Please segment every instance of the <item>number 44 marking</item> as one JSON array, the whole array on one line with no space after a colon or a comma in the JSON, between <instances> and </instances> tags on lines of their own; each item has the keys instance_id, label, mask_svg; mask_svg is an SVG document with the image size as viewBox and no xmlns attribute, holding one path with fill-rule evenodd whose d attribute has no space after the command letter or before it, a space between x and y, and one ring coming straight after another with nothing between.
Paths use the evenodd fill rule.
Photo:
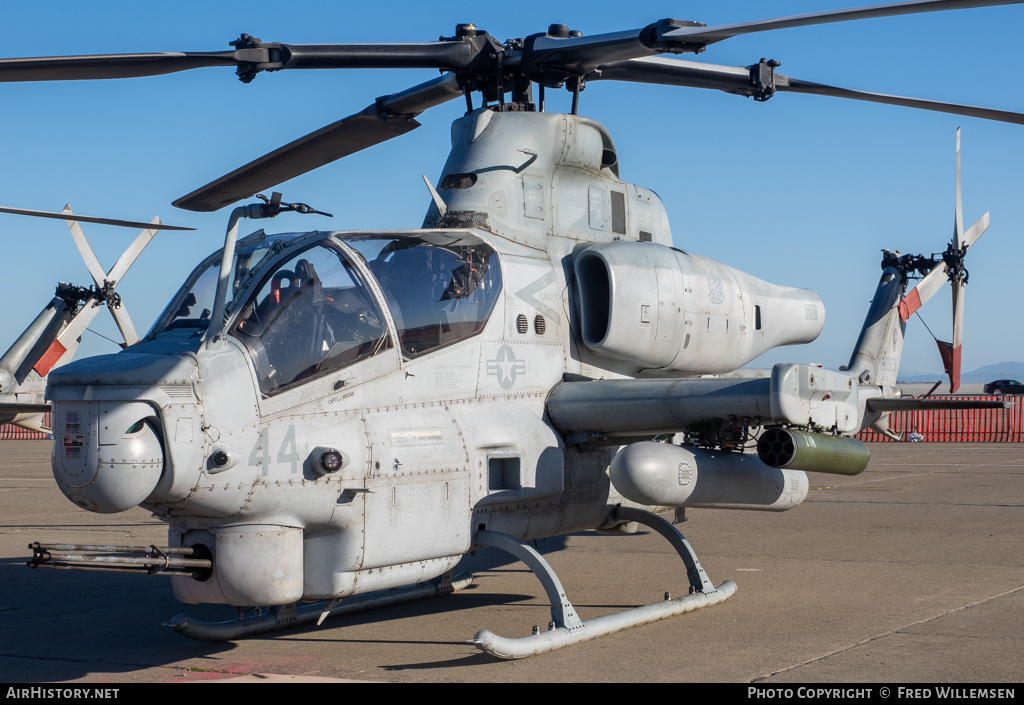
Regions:
<instances>
[{"instance_id":1,"label":"number 44 marking","mask_svg":"<svg viewBox=\"0 0 1024 705\"><path fill-rule=\"evenodd\" d=\"M298 451L298 446L296 440L296 430L294 425L288 425L276 456L277 464L290 464L290 474L298 473L302 457ZM248 460L248 466L261 466L261 475L265 477L269 474L271 457L270 448L270 427L263 427L250 453Z\"/></svg>"}]
</instances>

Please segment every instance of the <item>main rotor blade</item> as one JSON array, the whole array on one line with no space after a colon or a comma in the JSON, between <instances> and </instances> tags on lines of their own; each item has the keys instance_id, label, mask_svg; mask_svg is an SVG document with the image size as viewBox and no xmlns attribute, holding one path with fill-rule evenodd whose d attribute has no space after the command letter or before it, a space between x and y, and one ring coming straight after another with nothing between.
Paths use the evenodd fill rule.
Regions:
<instances>
[{"instance_id":1,"label":"main rotor blade","mask_svg":"<svg viewBox=\"0 0 1024 705\"><path fill-rule=\"evenodd\" d=\"M595 72L586 77L587 81L602 80L611 80L685 87L705 88L746 95L752 94L755 90L751 83L750 70L743 67L731 67L684 60L655 57L648 57L600 64Z\"/></svg>"},{"instance_id":2,"label":"main rotor blade","mask_svg":"<svg viewBox=\"0 0 1024 705\"><path fill-rule=\"evenodd\" d=\"M720 66L690 61L657 57L647 57L601 65L586 80L614 80L713 89L746 96L770 96L772 91L814 94L909 107L1019 124L1024 124L1024 114L1014 112L846 89L802 80L776 73L766 95L761 92L766 88L753 82L752 75L754 68Z\"/></svg>"},{"instance_id":3,"label":"main rotor blade","mask_svg":"<svg viewBox=\"0 0 1024 705\"><path fill-rule=\"evenodd\" d=\"M891 16L1009 4L1020 4L1023 0L910 0L903 2L849 9L836 10L741 23L708 27L698 22L684 22L677 20L662 20L641 29L579 37L557 37L538 35L527 38L522 54L523 71L534 81L565 80L568 76L589 74L598 66L666 53L701 53L710 44L740 35L779 29Z\"/></svg>"},{"instance_id":4,"label":"main rotor blade","mask_svg":"<svg viewBox=\"0 0 1024 705\"><path fill-rule=\"evenodd\" d=\"M198 212L212 212L287 180L354 153L406 133L421 125L411 118L378 118L371 107L371 113L361 112L338 121L259 158L204 186L174 201L173 206Z\"/></svg>"},{"instance_id":5,"label":"main rotor blade","mask_svg":"<svg viewBox=\"0 0 1024 705\"><path fill-rule=\"evenodd\" d=\"M0 59L0 82L112 79L161 75L200 68L221 66L250 68L253 72L299 68L433 68L448 70L465 68L477 57L484 45L483 41L448 41L417 43L290 45L278 43L263 43L243 35L239 42L246 42L244 47L231 51L211 52L176 52L67 56Z\"/></svg>"},{"instance_id":6,"label":"main rotor blade","mask_svg":"<svg viewBox=\"0 0 1024 705\"><path fill-rule=\"evenodd\" d=\"M281 68L294 69L370 68L400 68L405 69L428 68L450 71L468 67L483 48L490 45L482 33L475 40L408 43L375 43L307 45L269 44L264 46L282 48Z\"/></svg>"},{"instance_id":7,"label":"main rotor blade","mask_svg":"<svg viewBox=\"0 0 1024 705\"><path fill-rule=\"evenodd\" d=\"M563 37L535 36L528 39L521 61L525 73L533 80L543 82L547 73L561 80L570 75L585 75L601 64L650 56L669 50L654 48L647 37L656 32L660 22L650 27L581 37Z\"/></svg>"},{"instance_id":8,"label":"main rotor blade","mask_svg":"<svg viewBox=\"0 0 1024 705\"><path fill-rule=\"evenodd\" d=\"M682 27L665 32L659 38L665 42L677 41L704 46L740 35L773 30L847 21L939 11L974 8L1011 4L1020 4L1023 0L911 0L904 2L803 14L778 18L709 27Z\"/></svg>"},{"instance_id":9,"label":"main rotor blade","mask_svg":"<svg viewBox=\"0 0 1024 705\"><path fill-rule=\"evenodd\" d=\"M175 52L20 58L0 59L0 82L109 79L138 77L159 75L198 68L217 66L235 66L243 62L238 56L242 52L224 51L195 53Z\"/></svg>"},{"instance_id":10,"label":"main rotor blade","mask_svg":"<svg viewBox=\"0 0 1024 705\"><path fill-rule=\"evenodd\" d=\"M1024 124L1024 114L1013 112L957 104L845 89L787 77L776 74L776 90L781 91L821 95L901 106L1017 124Z\"/></svg>"},{"instance_id":11,"label":"main rotor blade","mask_svg":"<svg viewBox=\"0 0 1024 705\"><path fill-rule=\"evenodd\" d=\"M318 130L251 162L175 201L172 205L188 210L205 212L214 211L248 197L260 191L349 155L411 131L421 124L412 118L427 109L463 95L453 74L446 75L402 92L382 98L362 111Z\"/></svg>"},{"instance_id":12,"label":"main rotor blade","mask_svg":"<svg viewBox=\"0 0 1024 705\"><path fill-rule=\"evenodd\" d=\"M66 212L59 213L27 209L13 208L0 206L0 212L56 219L68 221L88 222L92 223L125 227L141 228L159 230L195 230L195 228L176 226L163 224L158 221L149 223L78 215Z\"/></svg>"},{"instance_id":13,"label":"main rotor blade","mask_svg":"<svg viewBox=\"0 0 1024 705\"><path fill-rule=\"evenodd\" d=\"M0 82L105 79L159 75L205 67L235 66L243 81L250 81L260 71L304 68L433 68L449 71L469 70L480 75L493 73L492 59L503 47L485 32L433 42L411 43L356 43L301 45L264 42L244 34L232 43L234 51L145 53L0 59ZM537 34L520 41L523 49L505 52L505 66L520 64L526 77L549 84L592 72L598 65L663 53L702 52L706 46L738 35L780 29L862 19L1020 3L1024 0L908 0L898 3L830 11L709 27L697 22L662 20L642 28L587 36L559 37Z\"/></svg>"}]
</instances>

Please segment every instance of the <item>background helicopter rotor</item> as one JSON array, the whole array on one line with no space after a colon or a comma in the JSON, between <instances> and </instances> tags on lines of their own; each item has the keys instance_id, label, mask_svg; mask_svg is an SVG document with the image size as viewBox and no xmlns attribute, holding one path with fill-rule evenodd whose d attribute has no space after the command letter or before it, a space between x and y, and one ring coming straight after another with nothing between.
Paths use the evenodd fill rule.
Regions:
<instances>
[{"instance_id":1,"label":"background helicopter rotor","mask_svg":"<svg viewBox=\"0 0 1024 705\"><path fill-rule=\"evenodd\" d=\"M115 292L116 286L159 230L190 231L194 228L163 224L157 216L149 223L75 214L67 204L61 213L0 206L0 213L5 213L65 221L94 283L91 290L62 283L58 284L58 291L73 292L72 297L88 303L75 317L75 326L69 325L59 338L61 355L70 347L70 339L80 336L96 314L100 304L106 304L121 334L126 348L138 341L139 337L120 295ZM101 265L80 226L82 222L128 228L143 228L141 232L108 271ZM46 372L40 372L44 377Z\"/></svg>"},{"instance_id":2,"label":"background helicopter rotor","mask_svg":"<svg viewBox=\"0 0 1024 705\"><path fill-rule=\"evenodd\" d=\"M956 176L954 229L953 236L946 249L937 260L933 254L934 265L899 304L901 320L905 322L949 280L952 291L952 343L945 343L936 339L943 359L943 364L950 380L950 393L956 393L961 385L962 352L965 296L968 273L963 264L967 252L989 227L990 218L987 212L965 232L963 228L960 149L961 145L959 128L956 134Z\"/></svg>"}]
</instances>

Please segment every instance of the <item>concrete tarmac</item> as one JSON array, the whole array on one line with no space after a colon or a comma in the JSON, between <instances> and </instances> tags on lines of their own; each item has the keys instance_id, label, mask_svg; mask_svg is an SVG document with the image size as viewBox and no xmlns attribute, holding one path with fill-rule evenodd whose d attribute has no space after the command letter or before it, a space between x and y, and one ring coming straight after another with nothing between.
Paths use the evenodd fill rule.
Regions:
<instances>
[{"instance_id":1,"label":"concrete tarmac","mask_svg":"<svg viewBox=\"0 0 1024 705\"><path fill-rule=\"evenodd\" d=\"M27 568L28 543L164 544L165 527L140 509L116 515L93 515L70 504L57 489L49 469L49 442L2 441L0 447L0 681L7 683L119 683L227 680L348 680L386 682L737 682L769 685L793 683L1020 683L1024 677L1024 444L873 444L871 465L856 478L812 474L810 495L802 505L784 514L690 509L682 528L713 582L736 581L739 590L723 604L524 660L501 662L464 643L484 627L504 636L527 635L534 624L546 628L550 611L541 585L523 564L492 548L465 559L463 567L475 573L474 585L455 595L330 620L321 625L221 644L192 641L161 625L179 612L214 621L233 617L230 607L181 605L173 597L168 578ZM625 537L584 533L538 543L583 619L654 601L686 590L685 568L665 540L650 532Z\"/></svg>"}]
</instances>

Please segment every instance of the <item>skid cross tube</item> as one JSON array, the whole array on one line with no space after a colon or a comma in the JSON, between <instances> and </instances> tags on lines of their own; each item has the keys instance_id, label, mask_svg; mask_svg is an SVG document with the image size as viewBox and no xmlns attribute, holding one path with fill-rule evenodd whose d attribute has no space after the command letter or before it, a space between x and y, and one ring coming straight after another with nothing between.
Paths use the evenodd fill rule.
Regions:
<instances>
[{"instance_id":1,"label":"skid cross tube","mask_svg":"<svg viewBox=\"0 0 1024 705\"><path fill-rule=\"evenodd\" d=\"M547 631L534 631L533 635L517 638L501 637L488 630L480 630L470 642L482 651L496 657L507 659L518 659L568 646L622 630L720 603L736 591L736 583L727 580L716 588L707 576L687 540L671 523L647 511L616 506L611 517L614 523L636 522L651 528L670 542L686 565L690 594L675 598L666 597L663 601L633 608L583 622L578 616L553 569L536 550L505 534L484 530L477 532L476 543L501 549L523 561L540 580L551 603L552 623Z\"/></svg>"}]
</instances>

